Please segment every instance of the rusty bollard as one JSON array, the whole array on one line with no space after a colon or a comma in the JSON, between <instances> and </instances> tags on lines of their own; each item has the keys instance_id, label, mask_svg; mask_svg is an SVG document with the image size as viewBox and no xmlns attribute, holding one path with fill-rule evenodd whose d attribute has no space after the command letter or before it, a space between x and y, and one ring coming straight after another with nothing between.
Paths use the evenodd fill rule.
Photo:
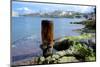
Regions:
<instances>
[{"instance_id":1,"label":"rusty bollard","mask_svg":"<svg viewBox=\"0 0 100 67\"><path fill-rule=\"evenodd\" d=\"M53 41L54 37L53 32L53 22L48 20L42 20L41 27L41 33L42 43L41 47L43 51L43 55L44 57L48 57L48 56L52 55L53 46L54 42Z\"/></svg>"}]
</instances>

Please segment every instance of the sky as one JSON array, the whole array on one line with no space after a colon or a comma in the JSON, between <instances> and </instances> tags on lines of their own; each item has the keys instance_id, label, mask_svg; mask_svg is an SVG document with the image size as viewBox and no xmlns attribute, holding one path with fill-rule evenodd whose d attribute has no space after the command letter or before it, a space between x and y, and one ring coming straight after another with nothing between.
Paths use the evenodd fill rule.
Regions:
<instances>
[{"instance_id":1,"label":"sky","mask_svg":"<svg viewBox=\"0 0 100 67\"><path fill-rule=\"evenodd\" d=\"M87 6L75 5L71 5L57 4L52 4L48 3L50 4L46 3L42 3L28 2L17 2L13 1L12 4L12 11L13 13L24 14L38 12L49 12L57 10L68 11L74 11L83 13L92 12L93 12L93 8L96 8L93 6Z\"/></svg>"}]
</instances>

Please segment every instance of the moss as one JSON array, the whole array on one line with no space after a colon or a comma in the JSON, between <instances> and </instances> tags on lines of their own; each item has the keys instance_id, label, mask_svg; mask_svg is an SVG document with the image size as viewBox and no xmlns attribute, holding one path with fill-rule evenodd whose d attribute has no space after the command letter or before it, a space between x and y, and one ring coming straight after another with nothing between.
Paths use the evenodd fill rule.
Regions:
<instances>
[{"instance_id":1,"label":"moss","mask_svg":"<svg viewBox=\"0 0 100 67\"><path fill-rule=\"evenodd\" d=\"M85 57L85 61L96 61L96 57L94 56L87 56L89 57Z\"/></svg>"},{"instance_id":2,"label":"moss","mask_svg":"<svg viewBox=\"0 0 100 67\"><path fill-rule=\"evenodd\" d=\"M70 57L66 56L63 57L58 60L58 63L62 63L69 62L78 62L78 61L75 57L71 56Z\"/></svg>"},{"instance_id":3,"label":"moss","mask_svg":"<svg viewBox=\"0 0 100 67\"><path fill-rule=\"evenodd\" d=\"M89 39L93 37L93 35L88 33L89 34L85 33L83 34L82 34L79 36L68 36L64 37L64 39L68 39L74 41L84 39Z\"/></svg>"}]
</instances>

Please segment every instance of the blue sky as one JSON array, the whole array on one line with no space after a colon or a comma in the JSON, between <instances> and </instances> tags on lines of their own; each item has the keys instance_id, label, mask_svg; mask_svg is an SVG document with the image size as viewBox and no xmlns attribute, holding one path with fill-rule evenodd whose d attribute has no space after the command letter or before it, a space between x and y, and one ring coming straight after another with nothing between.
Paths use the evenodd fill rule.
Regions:
<instances>
[{"instance_id":1,"label":"blue sky","mask_svg":"<svg viewBox=\"0 0 100 67\"><path fill-rule=\"evenodd\" d=\"M82 13L87 12L92 12L94 7L92 6L87 6L73 5L69 5L57 4L53 4L41 3L27 2L12 2L12 12L19 13L19 14L28 13L32 13L41 11L44 12L48 12L56 10L69 11L84 12Z\"/></svg>"}]
</instances>

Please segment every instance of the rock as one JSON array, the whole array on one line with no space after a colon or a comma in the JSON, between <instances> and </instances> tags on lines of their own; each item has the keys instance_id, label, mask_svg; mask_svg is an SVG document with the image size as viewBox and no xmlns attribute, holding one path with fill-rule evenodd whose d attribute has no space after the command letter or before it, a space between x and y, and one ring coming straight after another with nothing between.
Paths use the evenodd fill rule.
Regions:
<instances>
[{"instance_id":1,"label":"rock","mask_svg":"<svg viewBox=\"0 0 100 67\"><path fill-rule=\"evenodd\" d=\"M82 40L77 40L73 41L75 40L70 40L68 39L58 42L55 43L54 48L57 50L59 50L53 54L52 55L45 58L43 57L40 58L40 63L43 64L50 64L59 63L72 62L87 61L91 60L90 61L95 60L95 58L91 58L91 56L93 56L95 52L93 54L93 48L92 48L86 44L88 44L92 42L87 40L90 40L88 39L86 40L81 38L81 37L79 38Z\"/></svg>"},{"instance_id":2,"label":"rock","mask_svg":"<svg viewBox=\"0 0 100 67\"><path fill-rule=\"evenodd\" d=\"M57 59L52 57L51 60L54 61Z\"/></svg>"},{"instance_id":3,"label":"rock","mask_svg":"<svg viewBox=\"0 0 100 67\"><path fill-rule=\"evenodd\" d=\"M60 51L56 52L57 55L62 56L66 55L66 53L63 49L63 51Z\"/></svg>"},{"instance_id":4,"label":"rock","mask_svg":"<svg viewBox=\"0 0 100 67\"><path fill-rule=\"evenodd\" d=\"M91 38L93 39L81 40L80 39L80 43L87 45L87 46L92 48L94 53L95 51L96 53L96 46L95 39Z\"/></svg>"},{"instance_id":5,"label":"rock","mask_svg":"<svg viewBox=\"0 0 100 67\"><path fill-rule=\"evenodd\" d=\"M44 57L40 57L40 60L41 62L45 60L45 58Z\"/></svg>"},{"instance_id":6,"label":"rock","mask_svg":"<svg viewBox=\"0 0 100 67\"><path fill-rule=\"evenodd\" d=\"M52 55L52 58L58 59L60 56L56 54Z\"/></svg>"},{"instance_id":7,"label":"rock","mask_svg":"<svg viewBox=\"0 0 100 67\"><path fill-rule=\"evenodd\" d=\"M74 42L68 39L65 39L65 40L58 42L57 41L54 45L54 49L58 50L59 51L68 49L71 45L73 45Z\"/></svg>"},{"instance_id":8,"label":"rock","mask_svg":"<svg viewBox=\"0 0 100 67\"><path fill-rule=\"evenodd\" d=\"M88 56L90 57L85 57L85 61L89 62L90 61L96 61L96 57L94 57Z\"/></svg>"},{"instance_id":9,"label":"rock","mask_svg":"<svg viewBox=\"0 0 100 67\"><path fill-rule=\"evenodd\" d=\"M47 64L53 64L56 59L53 57L49 56L45 59L44 63Z\"/></svg>"},{"instance_id":10,"label":"rock","mask_svg":"<svg viewBox=\"0 0 100 67\"><path fill-rule=\"evenodd\" d=\"M66 53L66 55L73 55L75 53L75 49L71 47L69 49L65 51Z\"/></svg>"},{"instance_id":11,"label":"rock","mask_svg":"<svg viewBox=\"0 0 100 67\"><path fill-rule=\"evenodd\" d=\"M78 60L74 57L73 56L67 57L65 56L63 57L58 60L58 63L62 63L69 62L78 62Z\"/></svg>"},{"instance_id":12,"label":"rock","mask_svg":"<svg viewBox=\"0 0 100 67\"><path fill-rule=\"evenodd\" d=\"M89 46L94 45L95 45L95 39L82 39L78 42L83 43Z\"/></svg>"},{"instance_id":13,"label":"rock","mask_svg":"<svg viewBox=\"0 0 100 67\"><path fill-rule=\"evenodd\" d=\"M49 56L45 59L47 60L51 60L51 56Z\"/></svg>"},{"instance_id":14,"label":"rock","mask_svg":"<svg viewBox=\"0 0 100 67\"><path fill-rule=\"evenodd\" d=\"M79 40L80 43L85 44L89 44L88 39L83 39Z\"/></svg>"},{"instance_id":15,"label":"rock","mask_svg":"<svg viewBox=\"0 0 100 67\"><path fill-rule=\"evenodd\" d=\"M42 63L46 60L45 59L44 57L39 57L37 63L38 64L44 64Z\"/></svg>"}]
</instances>

